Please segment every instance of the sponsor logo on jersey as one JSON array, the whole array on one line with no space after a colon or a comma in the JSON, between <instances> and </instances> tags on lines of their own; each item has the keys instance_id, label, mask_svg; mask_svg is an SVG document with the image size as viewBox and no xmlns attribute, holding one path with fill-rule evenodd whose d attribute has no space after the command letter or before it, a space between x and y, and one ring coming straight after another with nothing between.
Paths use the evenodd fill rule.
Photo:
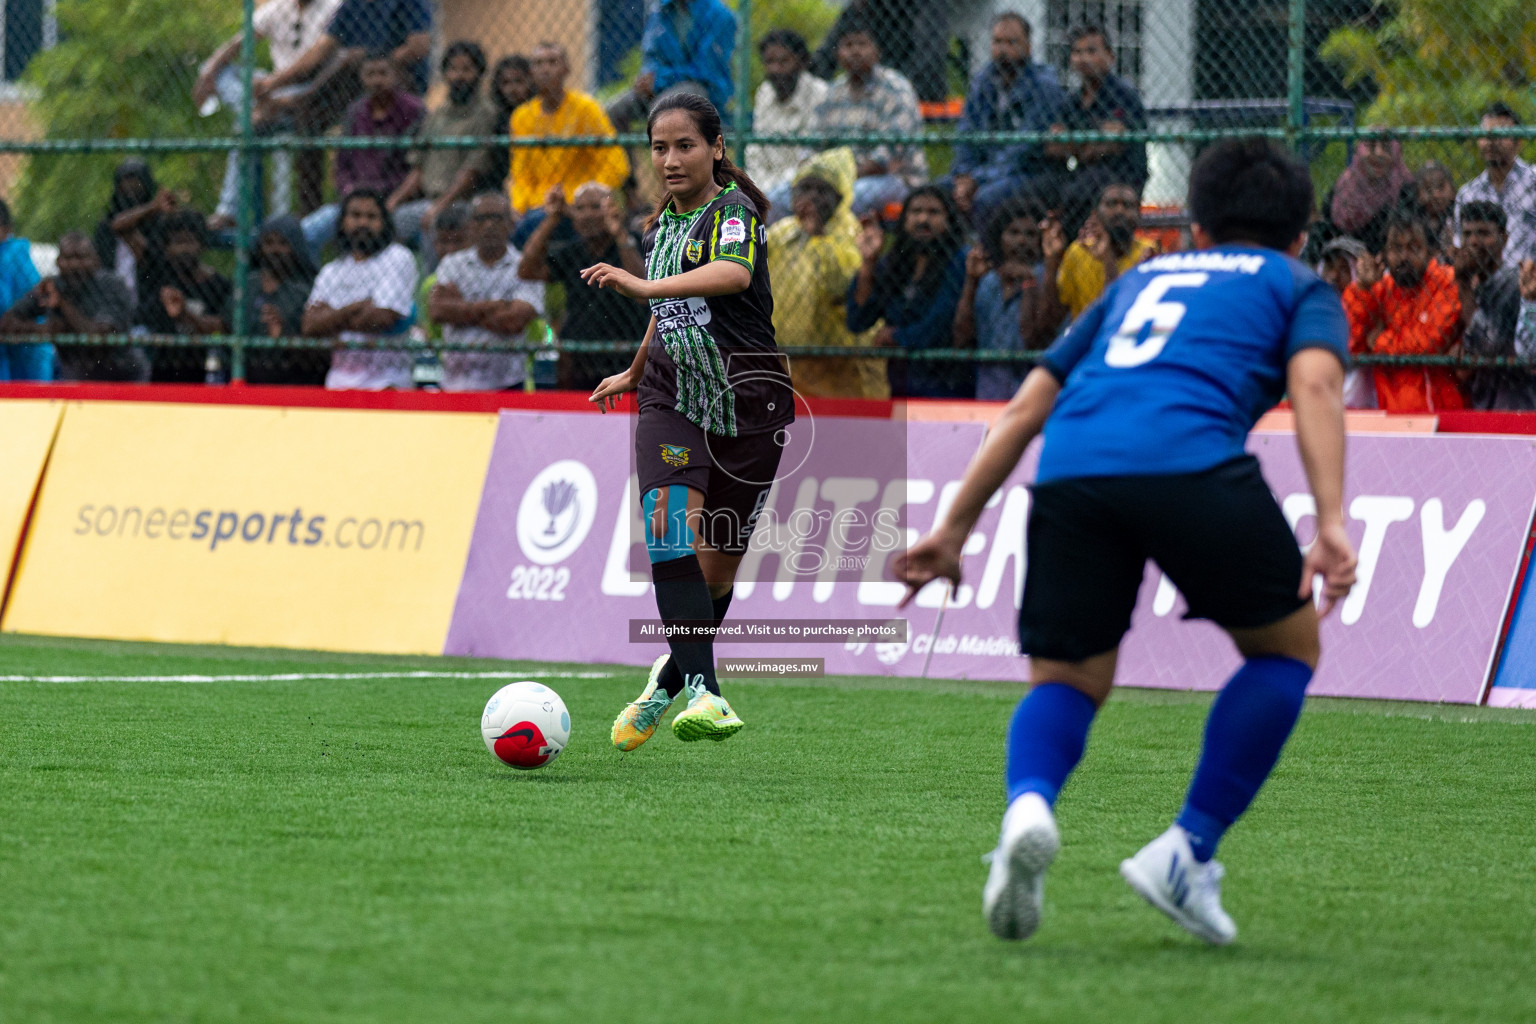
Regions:
<instances>
[{"instance_id":1,"label":"sponsor logo on jersey","mask_svg":"<svg viewBox=\"0 0 1536 1024\"><path fill-rule=\"evenodd\" d=\"M722 224L720 234L720 243L725 244L734 244L744 242L746 238L746 224L739 217L731 217Z\"/></svg>"},{"instance_id":2,"label":"sponsor logo on jersey","mask_svg":"<svg viewBox=\"0 0 1536 1024\"><path fill-rule=\"evenodd\" d=\"M689 327L703 327L711 322L712 314L707 301L702 298L692 297L687 299L669 300L654 304L651 311L657 320L658 331L664 334L681 331Z\"/></svg>"},{"instance_id":3,"label":"sponsor logo on jersey","mask_svg":"<svg viewBox=\"0 0 1536 1024\"><path fill-rule=\"evenodd\" d=\"M704 249L702 240L696 239L690 239L686 241L685 250L685 261L697 263L702 261Z\"/></svg>"},{"instance_id":4,"label":"sponsor logo on jersey","mask_svg":"<svg viewBox=\"0 0 1536 1024\"><path fill-rule=\"evenodd\" d=\"M686 466L689 461L690 448L683 446L667 444L659 444L662 460L667 464L678 467Z\"/></svg>"}]
</instances>

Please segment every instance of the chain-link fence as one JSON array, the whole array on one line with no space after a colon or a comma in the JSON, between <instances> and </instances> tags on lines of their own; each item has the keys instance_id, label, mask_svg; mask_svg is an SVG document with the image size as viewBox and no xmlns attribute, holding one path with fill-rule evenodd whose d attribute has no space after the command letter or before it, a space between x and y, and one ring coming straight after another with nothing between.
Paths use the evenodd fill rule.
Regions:
<instances>
[{"instance_id":1,"label":"chain-link fence","mask_svg":"<svg viewBox=\"0 0 1536 1024\"><path fill-rule=\"evenodd\" d=\"M1310 161L1320 205L1304 256L1344 291L1391 292L1374 305L1347 301L1366 361L1407 360L1474 403L1524 404L1521 261L1536 255L1536 173L1518 157L1529 139L1536 26L1517 3L1442 0L1041 0L993 3L935 0L587 0L495 5L458 0L9 0L0 7L0 192L9 197L15 235L0 244L5 376L445 388L588 387L626 365L648 319L642 304L583 284L581 267L609 261L644 276L642 229L660 188L642 132L655 97L697 91L722 110L729 147L772 202L763 254L774 281L776 330L806 395L1005 397L1036 353L1123 268L1150 252L1190 245L1186 192L1191 162L1214 138L1262 133L1293 146ZM1393 308L1457 307L1430 339L1394 320ZM915 227L912 206L929 208L939 229Z\"/></svg>"}]
</instances>

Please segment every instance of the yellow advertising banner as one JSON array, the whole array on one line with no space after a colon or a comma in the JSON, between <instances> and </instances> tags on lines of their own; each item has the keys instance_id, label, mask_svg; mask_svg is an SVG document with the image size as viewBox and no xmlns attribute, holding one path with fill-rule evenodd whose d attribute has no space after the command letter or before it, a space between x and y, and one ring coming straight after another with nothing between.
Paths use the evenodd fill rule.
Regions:
<instances>
[{"instance_id":1,"label":"yellow advertising banner","mask_svg":"<svg viewBox=\"0 0 1536 1024\"><path fill-rule=\"evenodd\" d=\"M497 422L494 415L118 403L68 403L3 622L4 631L126 639L259 645L396 653L441 653L463 569Z\"/></svg>"},{"instance_id":2,"label":"yellow advertising banner","mask_svg":"<svg viewBox=\"0 0 1536 1024\"><path fill-rule=\"evenodd\" d=\"M13 400L0 402L0 482L0 593L9 579L18 543L53 441L64 403L55 401Z\"/></svg>"}]
</instances>

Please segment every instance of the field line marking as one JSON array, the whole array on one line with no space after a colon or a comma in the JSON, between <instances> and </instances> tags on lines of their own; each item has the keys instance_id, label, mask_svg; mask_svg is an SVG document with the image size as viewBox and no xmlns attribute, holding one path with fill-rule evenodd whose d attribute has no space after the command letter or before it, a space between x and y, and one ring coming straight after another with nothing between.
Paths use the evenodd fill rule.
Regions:
<instances>
[{"instance_id":1,"label":"field line marking","mask_svg":"<svg viewBox=\"0 0 1536 1024\"><path fill-rule=\"evenodd\" d=\"M75 683L98 682L197 683L379 680L383 679L506 680L561 678L612 678L613 672L524 672L496 671L474 672L427 671L398 671L394 672L296 672L288 673L211 675L203 674L155 675L0 675L0 683Z\"/></svg>"}]
</instances>

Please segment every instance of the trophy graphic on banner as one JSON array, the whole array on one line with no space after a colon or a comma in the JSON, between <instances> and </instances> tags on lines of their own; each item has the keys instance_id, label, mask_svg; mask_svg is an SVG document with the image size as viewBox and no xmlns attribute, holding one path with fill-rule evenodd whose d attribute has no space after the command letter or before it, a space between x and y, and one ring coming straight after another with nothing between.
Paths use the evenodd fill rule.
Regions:
<instances>
[{"instance_id":1,"label":"trophy graphic on banner","mask_svg":"<svg viewBox=\"0 0 1536 1024\"><path fill-rule=\"evenodd\" d=\"M571 482L563 479L551 482L543 490L543 506L550 519L544 532L544 536L553 536L557 533L556 521L572 504L576 496L576 486Z\"/></svg>"}]
</instances>

